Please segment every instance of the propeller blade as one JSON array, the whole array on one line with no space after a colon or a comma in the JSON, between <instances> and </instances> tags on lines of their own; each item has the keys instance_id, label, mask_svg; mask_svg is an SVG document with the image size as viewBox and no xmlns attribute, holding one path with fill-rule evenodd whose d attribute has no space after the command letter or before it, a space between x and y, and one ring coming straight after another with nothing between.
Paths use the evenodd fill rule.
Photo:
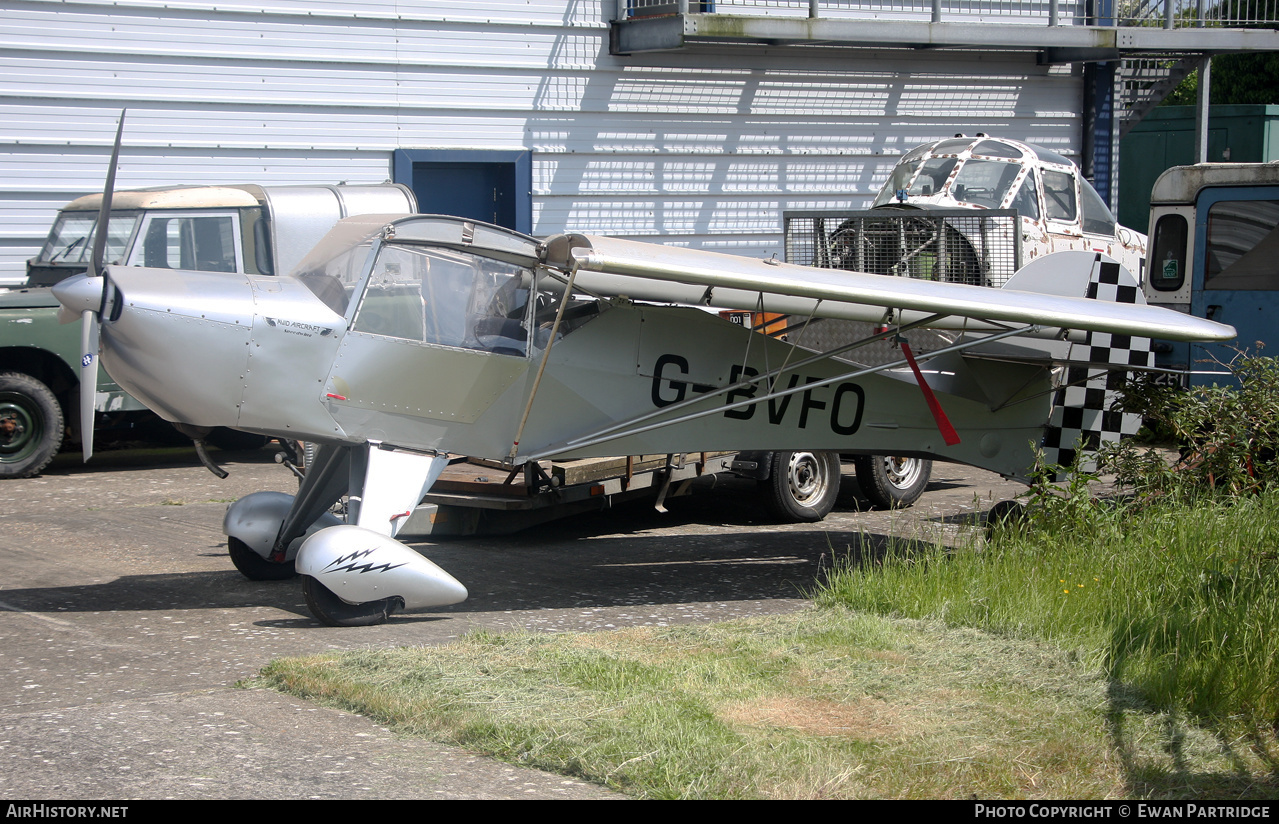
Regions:
<instances>
[{"instance_id":1,"label":"propeller blade","mask_svg":"<svg viewBox=\"0 0 1279 824\"><path fill-rule=\"evenodd\" d=\"M103 197L96 225L94 243L91 255L89 273L92 277L101 275L105 262L105 256L108 232L109 217L119 154L121 148L123 128L126 110L122 109L104 188Z\"/></svg>"},{"instance_id":2,"label":"propeller blade","mask_svg":"<svg viewBox=\"0 0 1279 824\"><path fill-rule=\"evenodd\" d=\"M102 282L96 310L85 305L81 312L80 426L84 461L88 462L93 452L96 389L98 374L98 356L101 318L108 300L109 279L103 276L106 263L105 259L109 229L109 218L126 111L122 109L107 174L101 205L95 229L95 235L88 273L91 278L100 277Z\"/></svg>"},{"instance_id":3,"label":"propeller blade","mask_svg":"<svg viewBox=\"0 0 1279 824\"><path fill-rule=\"evenodd\" d=\"M81 346L82 356L80 374L80 432L82 441L83 459L87 464L93 453L96 390L98 379L98 355L100 326L93 310L85 309L82 313Z\"/></svg>"}]
</instances>

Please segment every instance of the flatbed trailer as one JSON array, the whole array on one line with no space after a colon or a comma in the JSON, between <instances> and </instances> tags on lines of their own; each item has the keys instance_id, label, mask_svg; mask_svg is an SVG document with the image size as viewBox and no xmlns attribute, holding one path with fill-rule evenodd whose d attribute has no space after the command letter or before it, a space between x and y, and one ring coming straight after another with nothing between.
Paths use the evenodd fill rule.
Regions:
<instances>
[{"instance_id":1,"label":"flatbed trailer","mask_svg":"<svg viewBox=\"0 0 1279 824\"><path fill-rule=\"evenodd\" d=\"M595 458L558 462L544 461L512 469L495 463L460 457L448 466L400 531L400 537L417 538L511 533L540 523L580 513L604 510L625 501L649 497L660 511L668 499L689 494L695 479L725 474L758 480L763 502L783 521L818 521L830 511L839 492L840 466L838 454L815 452L700 452L692 453Z\"/></svg>"},{"instance_id":2,"label":"flatbed trailer","mask_svg":"<svg viewBox=\"0 0 1279 824\"><path fill-rule=\"evenodd\" d=\"M509 534L541 523L581 513L605 510L629 500L648 499L662 512L666 500L691 494L695 480L730 477L755 481L757 499L780 523L816 522L828 515L838 498L844 466L836 452L802 451L752 452L706 452L579 459L561 462L543 461L516 468L457 455L406 522L399 535L408 539L486 534ZM862 495L878 508L887 509L912 505L926 488L931 470L931 460L858 455L850 457Z\"/></svg>"}]
</instances>

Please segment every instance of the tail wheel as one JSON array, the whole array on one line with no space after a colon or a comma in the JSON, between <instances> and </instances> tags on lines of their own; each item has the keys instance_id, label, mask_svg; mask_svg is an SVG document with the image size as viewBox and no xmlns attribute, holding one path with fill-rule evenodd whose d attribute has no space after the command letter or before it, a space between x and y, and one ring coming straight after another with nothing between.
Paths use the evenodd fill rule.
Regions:
<instances>
[{"instance_id":1,"label":"tail wheel","mask_svg":"<svg viewBox=\"0 0 1279 824\"><path fill-rule=\"evenodd\" d=\"M338 627L370 626L385 623L390 615L403 607L403 601L398 596L359 604L350 604L342 600L313 577L308 575L302 575L303 591L308 607L317 620L326 625Z\"/></svg>"},{"instance_id":2,"label":"tail wheel","mask_svg":"<svg viewBox=\"0 0 1279 824\"><path fill-rule=\"evenodd\" d=\"M54 458L63 441L65 425L61 408L56 398L44 383L28 375L15 372L0 373L0 478L22 478L34 476L44 469Z\"/></svg>"},{"instance_id":3,"label":"tail wheel","mask_svg":"<svg viewBox=\"0 0 1279 824\"><path fill-rule=\"evenodd\" d=\"M1000 528L1013 527L1024 522L1026 518L1026 508L1022 503L1012 500L1004 500L998 502L991 507L984 518L984 525L988 532Z\"/></svg>"},{"instance_id":4,"label":"tail wheel","mask_svg":"<svg viewBox=\"0 0 1279 824\"><path fill-rule=\"evenodd\" d=\"M889 509L911 506L921 496L929 481L931 474L932 460L886 456L859 456L853 460L858 483L865 497L878 508Z\"/></svg>"},{"instance_id":5,"label":"tail wheel","mask_svg":"<svg viewBox=\"0 0 1279 824\"><path fill-rule=\"evenodd\" d=\"M834 452L791 451L773 453L767 488L766 502L770 510L779 518L788 522L814 522L822 520L831 511L838 496L840 479L840 463L838 454Z\"/></svg>"}]
</instances>

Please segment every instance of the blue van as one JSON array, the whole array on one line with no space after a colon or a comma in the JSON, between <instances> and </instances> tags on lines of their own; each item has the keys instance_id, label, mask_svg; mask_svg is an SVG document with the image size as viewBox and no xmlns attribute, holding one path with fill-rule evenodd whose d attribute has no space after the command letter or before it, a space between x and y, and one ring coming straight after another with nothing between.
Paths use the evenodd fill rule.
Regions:
<instances>
[{"instance_id":1,"label":"blue van","mask_svg":"<svg viewBox=\"0 0 1279 824\"><path fill-rule=\"evenodd\" d=\"M1235 326L1239 333L1237 340L1227 344L1155 342L1156 365L1173 370L1168 377L1186 386L1230 382L1229 362L1242 350L1255 354L1279 355L1279 338L1275 326L1279 316L1279 162L1264 163L1208 163L1169 168L1157 180L1152 191L1148 259L1143 291L1148 302Z\"/></svg>"}]
</instances>

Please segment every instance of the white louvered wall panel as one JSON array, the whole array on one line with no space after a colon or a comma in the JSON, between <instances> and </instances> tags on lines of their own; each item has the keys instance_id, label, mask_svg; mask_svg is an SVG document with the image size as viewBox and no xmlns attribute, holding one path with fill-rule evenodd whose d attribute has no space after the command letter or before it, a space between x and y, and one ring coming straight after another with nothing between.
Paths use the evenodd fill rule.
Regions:
<instances>
[{"instance_id":1,"label":"white louvered wall panel","mask_svg":"<svg viewBox=\"0 0 1279 824\"><path fill-rule=\"evenodd\" d=\"M266 3L83 0L72 2L7 2L0 18L0 284L21 280L24 260L36 251L59 205L101 186L119 108L130 108L118 184L123 188L197 182L301 183L386 180L395 148L527 149L533 152L534 232L546 234L570 229L624 235L764 256L780 251L781 212L787 208L860 208L873 196L898 156L914 145L958 132L984 132L1026 139L1073 156L1078 146L1081 83L1068 72L1037 67L1030 56L852 51L828 48L722 48L622 58L609 56L607 20L613 0L487 0L473 3L282 0Z\"/></svg>"}]
</instances>

